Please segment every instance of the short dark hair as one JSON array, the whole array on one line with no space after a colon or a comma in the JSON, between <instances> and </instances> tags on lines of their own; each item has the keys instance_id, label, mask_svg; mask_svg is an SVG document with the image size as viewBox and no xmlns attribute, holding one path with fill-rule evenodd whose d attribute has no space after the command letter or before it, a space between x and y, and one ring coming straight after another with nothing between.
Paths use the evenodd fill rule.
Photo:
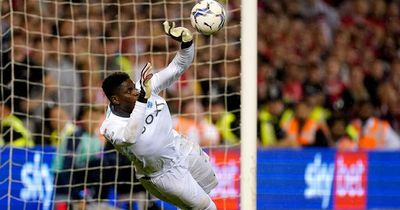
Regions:
<instances>
[{"instance_id":1,"label":"short dark hair","mask_svg":"<svg viewBox=\"0 0 400 210\"><path fill-rule=\"evenodd\" d=\"M103 91L110 102L112 102L111 100L111 96L115 94L115 93L122 83L130 78L128 74L124 72L116 72L111 74L103 80L102 87Z\"/></svg>"}]
</instances>

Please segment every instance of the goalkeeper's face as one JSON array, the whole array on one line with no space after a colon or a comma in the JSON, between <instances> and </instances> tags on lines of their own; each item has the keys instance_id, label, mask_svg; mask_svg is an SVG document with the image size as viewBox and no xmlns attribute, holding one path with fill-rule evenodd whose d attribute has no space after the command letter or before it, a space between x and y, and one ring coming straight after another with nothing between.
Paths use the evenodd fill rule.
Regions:
<instances>
[{"instance_id":1,"label":"goalkeeper's face","mask_svg":"<svg viewBox=\"0 0 400 210\"><path fill-rule=\"evenodd\" d=\"M135 105L135 103L139 96L139 92L135 87L135 85L131 79L128 79L121 83L121 84L117 90L115 96L113 100L113 104L120 107L121 110L129 114L131 113Z\"/></svg>"}]
</instances>

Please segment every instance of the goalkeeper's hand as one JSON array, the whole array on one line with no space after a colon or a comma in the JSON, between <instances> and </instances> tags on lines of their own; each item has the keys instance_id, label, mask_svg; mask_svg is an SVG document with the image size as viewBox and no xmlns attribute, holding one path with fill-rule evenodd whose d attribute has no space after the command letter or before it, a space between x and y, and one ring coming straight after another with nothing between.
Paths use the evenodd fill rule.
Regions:
<instances>
[{"instance_id":1,"label":"goalkeeper's hand","mask_svg":"<svg viewBox=\"0 0 400 210\"><path fill-rule=\"evenodd\" d=\"M193 37L192 32L188 29L184 27L175 27L175 23L173 21L171 25L170 22L166 21L163 24L164 28L164 32L175 40L176 40L182 43L182 44L189 43L191 44L193 39Z\"/></svg>"},{"instance_id":2,"label":"goalkeeper's hand","mask_svg":"<svg viewBox=\"0 0 400 210\"><path fill-rule=\"evenodd\" d=\"M151 96L152 87L151 89L151 81L150 81L153 75L151 72L152 67L150 63L147 63L143 68L141 72L141 76L140 81L141 88L139 96L138 101L143 103L147 103L147 99Z\"/></svg>"}]
</instances>

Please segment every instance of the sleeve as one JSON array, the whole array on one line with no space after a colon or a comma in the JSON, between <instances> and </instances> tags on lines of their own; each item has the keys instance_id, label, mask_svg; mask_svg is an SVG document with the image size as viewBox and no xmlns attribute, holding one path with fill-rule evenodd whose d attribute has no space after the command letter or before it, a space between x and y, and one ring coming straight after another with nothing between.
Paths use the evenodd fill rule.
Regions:
<instances>
[{"instance_id":1,"label":"sleeve","mask_svg":"<svg viewBox=\"0 0 400 210\"><path fill-rule=\"evenodd\" d=\"M126 125L123 126L117 122L113 122L109 121L103 124L100 129L100 133L113 144L135 144L142 131L143 127L146 107L146 104L136 101L135 108L134 108Z\"/></svg>"},{"instance_id":2,"label":"sleeve","mask_svg":"<svg viewBox=\"0 0 400 210\"><path fill-rule=\"evenodd\" d=\"M161 91L167 88L181 76L190 65L192 63L194 56L194 48L193 43L190 47L183 49L179 50L177 54L169 65L164 69L159 72L154 74L151 80L154 94L158 94Z\"/></svg>"}]
</instances>

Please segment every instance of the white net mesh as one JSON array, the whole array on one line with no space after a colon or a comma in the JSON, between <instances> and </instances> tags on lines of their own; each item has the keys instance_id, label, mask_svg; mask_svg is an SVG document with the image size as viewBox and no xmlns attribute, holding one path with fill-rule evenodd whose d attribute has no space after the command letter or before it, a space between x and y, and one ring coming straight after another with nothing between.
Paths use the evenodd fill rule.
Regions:
<instances>
[{"instance_id":1,"label":"white net mesh","mask_svg":"<svg viewBox=\"0 0 400 210\"><path fill-rule=\"evenodd\" d=\"M88 209L92 206L110 206L126 209L169 209L168 205L161 202L144 191L134 176L134 170L130 162L114 150L98 133L99 124L102 120L107 102L101 90L101 83L105 76L115 71L125 71L137 80L137 73L146 62L150 61L156 71L167 66L180 46L173 40L164 35L161 25L165 19L195 30L190 26L189 15L195 0L184 1L168 0L161 1L127 0L114 1L110 0L3 0L1 8L1 92L1 133L0 182L0 206L6 205L10 209L64 209L73 208ZM231 147L239 145L240 69L240 0L228 0L221 3L225 6L229 18L225 27L214 36L207 37L195 32L196 53L194 62L181 79L161 94L166 98L176 123L176 129L207 149L214 163L217 174L221 178L219 187L211 193L219 209L238 209L239 153Z\"/></svg>"}]
</instances>

